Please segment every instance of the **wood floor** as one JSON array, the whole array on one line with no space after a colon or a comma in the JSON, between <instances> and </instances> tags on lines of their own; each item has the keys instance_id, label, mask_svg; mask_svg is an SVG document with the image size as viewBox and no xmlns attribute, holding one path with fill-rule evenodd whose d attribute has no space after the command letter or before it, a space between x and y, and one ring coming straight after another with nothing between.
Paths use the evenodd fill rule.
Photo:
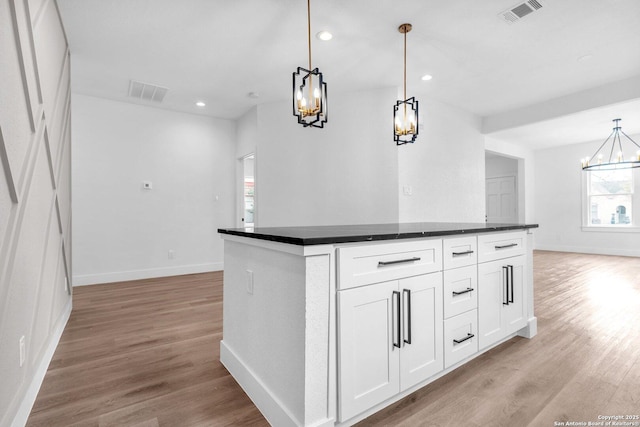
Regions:
<instances>
[{"instance_id":1,"label":"wood floor","mask_svg":"<svg viewBox=\"0 0 640 427\"><path fill-rule=\"evenodd\" d=\"M553 426L562 421L598 421L598 415L640 415L640 258L602 256L536 251L534 255L535 303L539 334L532 340L515 338L363 421L362 426ZM75 288L73 312L54 356L28 422L28 426L260 426L268 424L219 362L219 341L222 335L222 274L218 272L169 278Z\"/></svg>"}]
</instances>

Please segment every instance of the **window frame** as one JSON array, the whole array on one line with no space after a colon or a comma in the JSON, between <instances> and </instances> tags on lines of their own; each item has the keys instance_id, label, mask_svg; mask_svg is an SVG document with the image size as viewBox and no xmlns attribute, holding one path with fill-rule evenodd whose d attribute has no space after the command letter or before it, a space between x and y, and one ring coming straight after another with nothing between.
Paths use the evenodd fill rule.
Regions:
<instances>
[{"instance_id":1,"label":"window frame","mask_svg":"<svg viewBox=\"0 0 640 427\"><path fill-rule=\"evenodd\" d=\"M632 179L632 184L631 193L623 193L619 195L631 195L631 224L600 224L594 225L590 223L591 215L591 175L592 171L579 171L582 175L581 179L582 185L582 231L597 232L632 233L640 232L640 174L637 169L631 169ZM597 194L592 196L598 196Z\"/></svg>"}]
</instances>

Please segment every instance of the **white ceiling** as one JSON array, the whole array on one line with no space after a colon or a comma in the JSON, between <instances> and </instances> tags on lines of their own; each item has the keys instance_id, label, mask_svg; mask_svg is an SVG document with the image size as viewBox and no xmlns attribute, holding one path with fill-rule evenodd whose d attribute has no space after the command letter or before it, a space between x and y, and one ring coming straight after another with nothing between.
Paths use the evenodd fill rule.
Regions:
<instances>
[{"instance_id":1,"label":"white ceiling","mask_svg":"<svg viewBox=\"0 0 640 427\"><path fill-rule=\"evenodd\" d=\"M428 0L315 0L311 1L312 33L327 29L335 36L329 43L312 38L313 65L323 72L330 94L402 85L402 36L396 27L409 21L414 27L408 35L408 93L421 99L432 98L486 118L640 75L640 0L539 0L544 7L510 26L497 17L500 12L519 3L512 0L460 1ZM72 52L72 87L75 92L125 101L137 102L126 97L130 78L170 88L160 108L235 119L256 104L288 100L291 94L291 72L307 63L306 1L296 0L57 0ZM492 133L495 138L504 138L535 148L542 148L541 140L568 143L588 121L598 129L587 140L605 138L609 127L592 122L607 122L622 115L618 110L590 111ZM640 132L640 102L626 102L622 129ZM434 76L428 83L419 79L426 72ZM203 109L194 105L198 99L208 103ZM260 95L258 99L247 96L251 91Z\"/></svg>"}]
</instances>

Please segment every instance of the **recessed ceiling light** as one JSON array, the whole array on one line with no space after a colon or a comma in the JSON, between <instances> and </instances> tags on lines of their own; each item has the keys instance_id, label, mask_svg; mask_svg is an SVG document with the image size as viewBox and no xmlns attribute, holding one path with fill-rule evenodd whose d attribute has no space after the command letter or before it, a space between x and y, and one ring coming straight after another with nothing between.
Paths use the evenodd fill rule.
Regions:
<instances>
[{"instance_id":1,"label":"recessed ceiling light","mask_svg":"<svg viewBox=\"0 0 640 427\"><path fill-rule=\"evenodd\" d=\"M259 98L259 93L255 92L249 92L247 96L250 98L255 99Z\"/></svg>"},{"instance_id":2,"label":"recessed ceiling light","mask_svg":"<svg viewBox=\"0 0 640 427\"><path fill-rule=\"evenodd\" d=\"M594 56L590 54L586 54L578 58L577 59L578 62L585 62L591 60L593 57Z\"/></svg>"},{"instance_id":3,"label":"recessed ceiling light","mask_svg":"<svg viewBox=\"0 0 640 427\"><path fill-rule=\"evenodd\" d=\"M207 105L203 102L201 101L197 101L199 102L196 102L196 106L200 107L204 107Z\"/></svg>"},{"instance_id":4,"label":"recessed ceiling light","mask_svg":"<svg viewBox=\"0 0 640 427\"><path fill-rule=\"evenodd\" d=\"M324 30L317 33L316 36L319 40L326 41L327 41L331 40L333 36L331 35L333 34L328 31Z\"/></svg>"},{"instance_id":5,"label":"recessed ceiling light","mask_svg":"<svg viewBox=\"0 0 640 427\"><path fill-rule=\"evenodd\" d=\"M433 78L432 75L426 74L421 77L421 80L426 81L428 81L432 79Z\"/></svg>"}]
</instances>

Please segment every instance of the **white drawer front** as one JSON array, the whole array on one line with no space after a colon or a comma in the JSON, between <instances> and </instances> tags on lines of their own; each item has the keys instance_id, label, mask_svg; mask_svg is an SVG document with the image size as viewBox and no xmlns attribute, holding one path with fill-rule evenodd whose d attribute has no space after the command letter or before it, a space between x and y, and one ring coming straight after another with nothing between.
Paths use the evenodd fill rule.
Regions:
<instances>
[{"instance_id":1,"label":"white drawer front","mask_svg":"<svg viewBox=\"0 0 640 427\"><path fill-rule=\"evenodd\" d=\"M453 317L444 321L444 339L445 369L472 355L478 351L477 320L477 310L473 310Z\"/></svg>"},{"instance_id":2,"label":"white drawer front","mask_svg":"<svg viewBox=\"0 0 640 427\"><path fill-rule=\"evenodd\" d=\"M445 238L443 241L443 261L445 270L477 264L477 240L475 234L474 236L470 236L451 238Z\"/></svg>"},{"instance_id":3,"label":"white drawer front","mask_svg":"<svg viewBox=\"0 0 640 427\"><path fill-rule=\"evenodd\" d=\"M446 270L444 273L444 290L443 294L444 308L444 317L449 318L473 309L476 309L478 301L477 297L478 293L477 280L477 265L473 265L452 270Z\"/></svg>"},{"instance_id":4,"label":"white drawer front","mask_svg":"<svg viewBox=\"0 0 640 427\"><path fill-rule=\"evenodd\" d=\"M516 231L518 232L496 233L482 234L478 236L478 261L479 263L501 259L513 256L521 255L525 253L526 236L525 231Z\"/></svg>"},{"instance_id":5,"label":"white drawer front","mask_svg":"<svg viewBox=\"0 0 640 427\"><path fill-rule=\"evenodd\" d=\"M400 242L373 244L338 248L338 268L339 274L338 289L344 289L417 275L430 273L442 270L442 239L437 239L406 242Z\"/></svg>"}]
</instances>

